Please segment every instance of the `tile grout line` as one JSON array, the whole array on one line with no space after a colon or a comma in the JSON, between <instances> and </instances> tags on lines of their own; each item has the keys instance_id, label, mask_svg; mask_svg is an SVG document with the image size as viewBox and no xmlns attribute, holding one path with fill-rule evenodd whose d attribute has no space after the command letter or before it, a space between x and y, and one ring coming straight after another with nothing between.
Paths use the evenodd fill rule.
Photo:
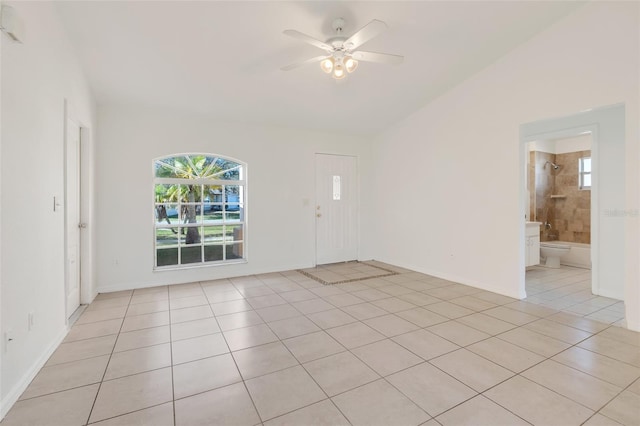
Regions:
<instances>
[{"instance_id":1,"label":"tile grout line","mask_svg":"<svg viewBox=\"0 0 640 426\"><path fill-rule=\"evenodd\" d=\"M127 308L125 311L125 317L123 317L114 345L110 354L101 379L92 405L88 415L87 420L84 424L89 424L92 415L100 393L100 391L102 388L102 384L109 368L110 363L114 353L120 333L125 322L126 317L126 313L128 310L130 305L130 301L133 296L134 292L133 291L129 297L129 304L127 304Z\"/></svg>"},{"instance_id":2,"label":"tile grout line","mask_svg":"<svg viewBox=\"0 0 640 426\"><path fill-rule=\"evenodd\" d=\"M282 369L275 371L258 376L255 377L261 377L265 375L270 374L275 372L284 370L285 369ZM249 348L245 348L245 349L249 349L253 347L257 347L266 345L274 342L270 342L268 343L267 343L260 345L253 346ZM392 340L392 338L397 336L386 337L385 335L385 339L383 339L380 341L385 340ZM448 352L446 353L451 353L451 352L459 350L461 348L466 348L466 346L463 346L458 349ZM306 333L298 336L294 336L291 338L293 338L308 334L311 334L312 332L308 333ZM438 358L447 354L441 354L436 357L435 357L432 359ZM361 322L366 325L367 324L362 321L364 320L358 320L355 322ZM433 366L435 367L435 365L434 365L429 362L431 360L426 360L423 362L428 362ZM423 329L427 331L429 331L430 330L426 330L428 326L427 327L423 327L418 329ZM550 357L540 362L544 362L546 360L551 359L551 357ZM521 326L514 326L517 328L523 327L525 324ZM411 331L406 333L402 333L405 334L409 333L413 331L417 331L418 330L413 330ZM327 329L322 329L321 331L326 332ZM457 343L453 342L451 342L457 345L455 346L459 346ZM280 339L278 338L280 342L285 343ZM351 352L352 351L348 349L345 351L347 351ZM478 342L471 343L474 344L480 342L479 340ZM487 360L493 363L494 363L493 361L489 360ZM518 373L513 372L517 375L520 373ZM491 336L488 338L494 337L496 336ZM215 333L211 333L213 334L217 334L217 332ZM409 352L412 352L406 348ZM189 362L192 362L196 360L193 360ZM304 365L300 364L298 365L302 365L304 368ZM496 364L503 368L505 368L497 364ZM398 371L399 372L404 370L405 369ZM367 346L365 345L367 344L363 345L361 346ZM528 350L524 348L522 348L525 350ZM322 357L320 359L324 358L326 357ZM422 359L425 359L421 357L419 357ZM280 305L275 305L278 306L282 306ZM488 339L484 339L482 340L486 340ZM354 354L356 357L358 356ZM318 332L320 332L319 331L315 331ZM398 372L393 373L394 374ZM448 320L451 321L453 320ZM336 327L331 327L334 328ZM330 356L332 355L327 355ZM205 357L208 358L210 357ZM530 367L531 368L534 366ZM522 370L525 371L527 370ZM490 307L489 309L491 309ZM339 325L338 327L340 327ZM441 337L440 335L439 337ZM447 340L446 338L445 340ZM585 338L584 340L586 340ZM467 346L469 346L468 344ZM359 347L361 347L360 345ZM567 349L569 349L568 347ZM409 366L408 368L410 368ZM288 350L288 347L287 348ZM295 359L295 356L294 357Z\"/></svg>"},{"instance_id":3,"label":"tile grout line","mask_svg":"<svg viewBox=\"0 0 640 426\"><path fill-rule=\"evenodd\" d=\"M336 405L332 398L324 389L307 369L303 363L293 354L288 346L281 340L278 341L283 345L293 358L297 361L299 366L300 366L316 385L325 395L331 403L350 424L353 424L348 418L344 412ZM337 354L333 354L325 357L320 358L307 362L313 362L319 359L324 359ZM312 405L316 404L323 401L318 401L301 408L305 408ZM300 409L300 408L281 415L283 416L294 412ZM338 342L345 350L344 352L351 352ZM307 335L303 333L303 335L291 337L293 338L302 336ZM343 353L342 351L338 353ZM277 416L276 418L281 416ZM308 334L312 333L307 333Z\"/></svg>"},{"instance_id":4,"label":"tile grout line","mask_svg":"<svg viewBox=\"0 0 640 426\"><path fill-rule=\"evenodd\" d=\"M521 374L547 361L552 361L571 369L615 386L620 387L616 385L573 367L554 360L552 358L574 347L582 348L576 345L594 336L594 333L593 335L580 341L561 351L549 357L545 357L542 361L536 363L512 376L508 380L516 376L520 377L546 389L593 412L593 413L589 418L600 412L604 407L617 397L635 382L635 380L633 381L619 392L612 398L607 401L604 405L597 410L595 410L572 398L546 386L532 379L529 379ZM480 393L484 395L484 393L506 381L505 380ZM492 401L502 407L498 402L493 400L488 396L484 396ZM520 347L522 349L528 349ZM505 406L504 408L508 410Z\"/></svg>"},{"instance_id":5,"label":"tile grout line","mask_svg":"<svg viewBox=\"0 0 640 426\"><path fill-rule=\"evenodd\" d=\"M335 403L332 398L340 394L337 394L332 397L327 394L327 393L305 367L303 363L293 354L289 348L271 328L266 324L274 335L278 338L278 342L285 347L292 357L298 362L298 366L300 366L316 385L324 394L327 398L332 404L351 425L352 423L344 413L340 409ZM317 401L303 407L299 407L293 410L270 419L265 420L269 421L275 418L281 417L299 410L311 406L322 401ZM267 373L257 377L261 377L291 368L296 368L294 366ZM348 352L355 356L349 349L345 347L339 342L335 341L346 350L338 353ZM324 359L337 354L332 354L307 362L313 362L319 359ZM318 332L323 332L333 339L335 340L331 335L321 328L320 331L315 331ZM314 333L314 332L311 332L296 336L289 337L294 338ZM356 389L367 384L364 384L348 390L349 391ZM375 381L380 380L381 376L376 372L372 370L376 374L378 375L378 379L374 380ZM308 314L301 314L306 318ZM366 383L368 384L374 381ZM255 377L251 378L254 379Z\"/></svg>"},{"instance_id":6,"label":"tile grout line","mask_svg":"<svg viewBox=\"0 0 640 426\"><path fill-rule=\"evenodd\" d=\"M410 308L404 310L393 312L387 311L386 309L377 307L388 313L364 319L359 319L355 318L355 323L360 323L365 326L370 327L365 321L366 320L376 318L387 315L393 315L396 317L413 324L417 326L419 329L409 331L405 333L401 333L400 335L411 333L415 331L422 330L427 331L447 341L451 342L459 348L454 350L455 352L461 348L465 350L468 346L488 340L495 337L503 341L506 341L498 336L523 327L526 331L532 332L553 340L556 340L565 344L569 344L570 346L550 356L543 355L543 360L537 363L532 365L521 371L516 373L517 372L510 371L513 375L506 379L481 392L473 391L478 395L482 395L488 398L484 393L497 386L514 377L519 376L526 380L529 380L534 383L552 392L562 396L567 399L580 405L585 407L590 410L594 411L594 414L590 418L601 411L603 408L613 400L619 397L622 393L627 391L635 382L635 380L623 388L619 387L619 386L599 378L588 373L573 367L574 366L564 364L554 360L553 358L559 354L564 352L575 347L591 352L603 357L614 360L630 366L635 367L631 364L629 364L625 361L622 361L616 358L611 357L608 355L602 354L596 351L578 346L581 343L597 335L602 335L599 337L603 337L622 344L627 344L625 341L617 339L612 339L607 336L600 334L610 329L617 326L613 324L607 324L606 327L601 330L594 332L586 330L581 329L570 324L561 323L560 321L555 321L549 318L559 312L567 313L567 311L563 311L561 310L549 315L541 316L538 314L532 314L524 310L517 309L516 307L506 306L514 302L507 302L499 304L496 304L496 306L488 308L481 310L471 309L463 305L458 304L454 300L459 298L466 297L474 297L474 294L477 294L483 292L483 290L479 290L478 292L474 293L467 293L469 294L462 293L458 296L451 298L445 299L441 299L441 302L433 302L438 303L444 302L456 305L472 311L471 313L458 317L450 318L446 318L446 321L439 323L433 324L423 327L401 317L396 314L403 312L411 310L418 308L424 309L428 311L437 315L442 315L428 309L429 304L425 305L416 305L411 302L407 302L414 306ZM540 364L550 360L556 362L566 367L594 378L611 384L621 389L616 395L609 400L601 407L597 410L594 410L573 399L536 382L521 375L523 373L530 370ZM523 324L514 324L507 321L506 322L515 327L500 333L495 334L489 333L487 338L476 341L464 346L458 344L429 330L429 327L432 327L436 325L454 321L458 324L466 326L471 328L480 332L486 333L485 331L475 327L467 325L457 320L466 317L479 313L484 313L485 311L497 308L498 307L505 307L516 312L519 312L523 314L531 315L538 318ZM528 328L526 326L533 323L542 320L540 319L545 319L564 326L587 333L589 336L575 343L565 342L564 340L553 337L546 334L540 333L536 330ZM122 330L124 326L125 321L129 318L137 316L138 315L132 315L131 317L127 317L128 310L132 306L131 301L133 299L133 295L136 295L134 290L129 298L129 302L126 306L125 315L122 319L120 326L120 330L115 334L116 338L107 362L107 366L105 367L105 371L103 372L102 379L99 383L98 389L91 408L87 422L88 422L95 407L99 393L101 389L101 386L105 381L106 374L110 364L112 356L116 353L115 348L119 339L121 333L123 334ZM425 294L428 296L438 298L434 296L429 295L428 293L423 293L426 291L441 288L445 288L456 284L457 283L450 284L446 284L426 290L416 290L412 288L402 286L404 282L397 283L389 281L389 285L370 287L372 286L366 286L371 289L380 291L379 288L384 287L389 287L394 286L403 287L411 291L411 293L418 293ZM285 347L290 354L297 360L299 366L303 367L303 369L311 378L318 387L322 390L329 400L331 400L335 407L335 405L335 404L322 388L308 372L304 366L295 356L281 338L275 333L274 334L278 342ZM272 287L274 284L268 281L262 280L255 275L250 277L256 277L262 284L267 287L275 294L281 297L282 293L286 293L289 291L279 291L277 286ZM440 369L429 361L439 358L449 353L454 352L452 351L445 354L441 354L436 357L434 357L430 360L426 360L418 355L418 357L424 361L416 365L427 363L442 372L448 375L454 379L468 387L465 383L459 380ZM223 331L219 326L218 320L218 316L213 311L212 305L210 302L208 305L210 310L212 311L213 317L218 325L219 331L224 339L230 354L234 360L235 364L235 358L233 357L233 353L230 349L227 341ZM330 301L324 298L332 295L328 295L324 297L317 294L316 293L314 299L322 300L330 305L335 306L329 310L334 309L339 309L346 314L349 315L349 313L343 310L343 308L354 305L346 305L341 307L333 305ZM174 423L175 421L175 394L173 372L173 352L171 349L171 357L172 379L172 389L173 395L172 400L174 407ZM306 335L316 332L322 332L330 336L332 336L326 331L334 328L343 326L339 324L339 326L328 328L327 329L320 327L320 329L316 331L312 331L295 336L290 337L293 338L300 337ZM323 312L327 312L328 310L322 310L317 312L311 312L307 313L299 312L302 316L310 321L315 324L315 322L308 316L317 313ZM172 310L170 308L168 312L170 317L168 327L169 325L170 337L170 349L173 345L172 332L171 334L172 327L171 314ZM285 274L280 274L281 278L299 286L304 288L305 290L309 291L309 288L302 286L297 282L288 278ZM398 296L400 296L403 294L392 294L384 292L390 296L377 300L384 300L393 298L401 300ZM385 378L392 375L416 366L411 366L406 368L390 374L386 376L382 376L375 380L383 379L390 384ZM68 343L72 343L79 342L96 338L106 337L112 335L106 335L102 336L96 336L88 338L76 340ZM266 308L280 306L290 306L296 309L292 302L287 301L281 305L275 305L263 307ZM488 361L501 367L502 368L506 368L483 356L471 351L471 352L480 357ZM387 336L385 334L383 339L378 341L390 340L397 344L393 339L395 337L399 336L399 335L391 336ZM155 345L150 345L118 352L118 353L141 349L145 347L157 346L161 344L153 344ZM573 313L568 313L575 316L577 318L586 319L591 321L595 321L593 319L587 318L587 315L580 316ZM104 319L104 320L87 323L77 325L88 325L97 323L103 321L112 321L115 319ZM146 327L141 329L133 330L123 333L125 333L162 327L163 326L155 327ZM523 347L517 344L507 341L506 342L522 349L530 352L529 349ZM247 299L242 292L240 292L233 282L229 280L229 281L234 287L243 296L241 300L246 300ZM595 311L592 313L598 312L604 310L608 308L613 305L606 305ZM250 310L250 312L254 312L264 321L262 317L252 305L250 305L253 309ZM99 312L100 310L113 309L117 309L118 307L113 308L109 308L95 309L89 312ZM282 415L288 414L290 413L309 406L315 404L315 403L302 407L296 408L296 409ZM364 301L355 305L367 303L374 306L378 306L370 302L375 302L376 300L371 301ZM176 311L182 309L187 309L201 306L205 305L198 305L194 306L189 306L175 310ZM358 359L360 359L351 350L356 348L347 349L347 347L346 351L350 353ZM273 333L273 329L269 325L269 323L265 321L264 325ZM73 360L78 361L94 358L105 355L92 356L94 357L83 358L80 360ZM276 372L284 370L285 369L281 369L274 372L266 373L260 376L255 377L261 377L265 375L272 374ZM241 379L245 386L246 391L248 392L248 388L246 386L246 381L241 375ZM373 382L370 382L344 392L346 392L359 388ZM539 306L544 306L544 304L536 304L531 302L527 302L525 298L524 302ZM245 349L262 346L269 344L274 342L271 342L260 345L253 346ZM351 294L355 292L360 290L351 291L345 290L345 294ZM180 323L194 322L202 319L195 319L193 320L185 321ZM490 317L496 320L505 321L500 318L494 317L490 315ZM186 296L177 297L174 299L180 299L192 296L184 295ZM239 327L231 330L235 330L250 327L252 326L246 326L244 327ZM251 399L257 413L257 408L250 394L249 395ZM499 406L510 412L512 412L509 410L492 400L495 403ZM170 294L168 296L168 303L170 307L171 299ZM568 283L562 287L574 285L576 283ZM400 345L401 346L410 353L414 353L404 346ZM204 289L201 283L199 285L200 290L204 292ZM371 278L364 278L362 279L358 279L358 281L365 281ZM135 375L141 373L135 373L123 377L127 377ZM371 342L364 345L358 346L359 347L365 346L369 344L375 343L376 342ZM169 294L170 293L170 289L167 285L166 290ZM424 281L415 280L408 281L406 282L416 281L420 282L424 282ZM113 417L118 417L130 413L126 413ZM131 412L134 412L144 410L145 408L139 410L135 410ZM324 357L318 358L320 359L328 357L333 355L329 355ZM458 406L455 406L446 411L448 411ZM338 407L336 406L337 409L344 415ZM205 292L205 297L209 300L207 295ZM585 302L577 302L577 304L581 304ZM536 352L531 352L538 355L541 355ZM431 419L431 416L428 412L427 414ZM583 290L577 290L576 293L577 293ZM236 362L236 368L239 371L238 367ZM600 322L600 320L595 320L596 322ZM118 377L113 380L118 379L122 377ZM480 300L484 300L485 299L477 298ZM593 298L585 300L591 300L595 298ZM211 334L218 334L217 333L208 333ZM461 403L459 405L467 401L466 400ZM425 282L425 285L430 283ZM437 421L434 416L434 421ZM605 321L601 323L606 324ZM365 361L359 360L363 363ZM296 290L289 290L292 291L298 291ZM142 315L148 315L146 314L139 314ZM312 288L318 288L317 286ZM261 297L260 295L255 297ZM109 300L108 298L103 300ZM235 314L234 312L229 314ZM210 358L209 356L204 358ZM60 364L66 364L65 362ZM70 389L64 389L65 391ZM149 371L154 371L152 370L146 370ZM400 391L403 395L405 394ZM445 412L438 414L440 415ZM553 291L552 289L548 291ZM565 295L561 297L566 297ZM148 303L153 303L152 301ZM160 312L165 312L164 310ZM230 329L226 331L231 331ZM193 362L192 360L188 362ZM292 368L291 366L287 368ZM61 390L57 392L62 392ZM56 391L52 393L57 393ZM376 372L376 374L380 374ZM367 365L366 363L363 364Z\"/></svg>"},{"instance_id":7,"label":"tile grout line","mask_svg":"<svg viewBox=\"0 0 640 426\"><path fill-rule=\"evenodd\" d=\"M149 407L145 407L125 413L103 419L97 421L103 421L120 417L130 414L138 412L151 408L160 406L166 404L167 402L162 403L153 405ZM145 373L151 371L156 371L167 367L162 367L123 376L108 380L106 381L117 380L126 377L130 377L136 375ZM90 420L90 415L93 410L93 407L97 398L100 388L99 388L90 413L89 418ZM121 332L117 334L116 342L114 342L114 350ZM104 376L106 373L106 368L104 373L103 378L100 383L100 387L104 381L105 383ZM123 325L126 318L126 311L125 313L125 317L123 317ZM158 346L162 344L157 345L151 345L146 347L154 346ZM133 350L140 349L138 348L132 349ZM126 351L122 351L118 353L125 352ZM174 411L174 418L175 416L175 409ZM131 305L127 305L128 308ZM175 417L174 419L174 425L175 423ZM134 293L132 291L132 296ZM136 329L132 331L137 331ZM108 363L107 366L108 369Z\"/></svg>"},{"instance_id":8,"label":"tile grout line","mask_svg":"<svg viewBox=\"0 0 640 426\"><path fill-rule=\"evenodd\" d=\"M250 392L239 368L237 364L236 360L230 347L227 338L221 329L215 313L211 307L212 313L220 329L220 333L225 342L225 344L229 350L229 354L234 363L236 370L237 371L244 388L250 400L254 410L261 424L264 422L258 410L253 397ZM231 283L236 290L237 291L235 284ZM209 300L208 296L205 291L205 296Z\"/></svg>"},{"instance_id":9,"label":"tile grout line","mask_svg":"<svg viewBox=\"0 0 640 426\"><path fill-rule=\"evenodd\" d=\"M176 426L176 415L175 392L174 364L173 353L172 325L173 325L171 314L171 302L170 291L168 288L168 292L167 297L168 297L169 317L169 335L170 347L169 345L170 353L171 381L172 400L171 401L172 405L173 417L173 425Z\"/></svg>"}]
</instances>

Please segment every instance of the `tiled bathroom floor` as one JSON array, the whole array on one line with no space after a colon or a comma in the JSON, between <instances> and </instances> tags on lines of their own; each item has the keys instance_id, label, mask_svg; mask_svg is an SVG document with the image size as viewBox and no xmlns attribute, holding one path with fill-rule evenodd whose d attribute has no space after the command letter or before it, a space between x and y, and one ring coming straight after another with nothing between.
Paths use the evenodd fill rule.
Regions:
<instances>
[{"instance_id":1,"label":"tiled bathroom floor","mask_svg":"<svg viewBox=\"0 0 640 426\"><path fill-rule=\"evenodd\" d=\"M100 295L84 312L65 339L1 424L5 425L155 425L341 425L528 425L638 425L640 421L640 334L616 326L409 271L397 269L398 275L330 286L323 285L295 271Z\"/></svg>"},{"instance_id":2,"label":"tiled bathroom floor","mask_svg":"<svg viewBox=\"0 0 640 426\"><path fill-rule=\"evenodd\" d=\"M591 270L564 266L559 269L554 269L536 266L526 272L526 282L527 302L536 304L609 324L624 325L624 303L618 300L600 296L594 296L591 291Z\"/></svg>"}]
</instances>

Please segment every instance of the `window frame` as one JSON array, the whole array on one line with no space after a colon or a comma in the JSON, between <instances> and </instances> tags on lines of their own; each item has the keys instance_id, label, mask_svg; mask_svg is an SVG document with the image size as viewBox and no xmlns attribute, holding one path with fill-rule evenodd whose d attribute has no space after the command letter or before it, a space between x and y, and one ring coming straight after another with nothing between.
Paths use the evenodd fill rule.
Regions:
<instances>
[{"instance_id":1,"label":"window frame","mask_svg":"<svg viewBox=\"0 0 640 426\"><path fill-rule=\"evenodd\" d=\"M592 179L592 169L593 165L591 156L585 156L578 159L578 172L579 180L578 185L580 190L591 190L592 186L592 181L590 185L584 185L585 176L588 175ZM589 171L584 171L584 160L588 159L590 163Z\"/></svg>"},{"instance_id":2,"label":"window frame","mask_svg":"<svg viewBox=\"0 0 640 426\"><path fill-rule=\"evenodd\" d=\"M178 270L246 263L248 259L247 241L248 231L248 208L247 163L231 157L212 153L177 153L154 158L151 163L152 185L151 191L152 203L152 221L153 271L158 272L172 270ZM182 263L181 252L184 248L190 246L183 243L179 237L176 245L178 260L178 264L158 265L158 250L157 229L176 229L179 236L184 228L199 228L203 231L205 226L222 227L222 260L205 261L203 254L206 246L214 246L218 244L206 244L205 235L201 234L201 241L192 247L201 247L201 262ZM242 170L239 180L199 178L194 179L171 177L156 177L156 164L160 161L175 158L188 157L189 163L194 156L201 156L236 163ZM175 202L157 201L156 196L156 185L186 185L221 186L222 196L221 201L205 202L204 197L200 201L191 203L180 200ZM196 223L182 223L182 206L195 205L200 207L200 213L195 217L202 217L206 204L221 207L222 218L217 222L208 224L201 220L197 219ZM226 259L227 247L232 247L233 243L227 245L225 226L241 226L242 237L239 241L242 247L242 258ZM163 224L159 221L157 213L158 206L176 204L177 216L177 222L173 224ZM238 201L228 202L224 194L227 186L240 186L240 195ZM242 212L237 220L228 220L225 213L236 210L226 210L229 204L238 205Z\"/></svg>"}]
</instances>

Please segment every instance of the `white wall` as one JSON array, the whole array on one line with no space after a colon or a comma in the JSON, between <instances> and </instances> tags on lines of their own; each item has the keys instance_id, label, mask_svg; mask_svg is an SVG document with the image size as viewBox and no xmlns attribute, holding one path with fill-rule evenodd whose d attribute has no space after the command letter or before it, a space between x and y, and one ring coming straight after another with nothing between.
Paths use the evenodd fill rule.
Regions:
<instances>
[{"instance_id":1,"label":"white wall","mask_svg":"<svg viewBox=\"0 0 640 426\"><path fill-rule=\"evenodd\" d=\"M591 143L592 138L590 134L587 134L578 136L551 140L539 140L528 143L528 151L541 151L553 154L561 154L589 150L591 149L592 141Z\"/></svg>"},{"instance_id":2,"label":"white wall","mask_svg":"<svg viewBox=\"0 0 640 426\"><path fill-rule=\"evenodd\" d=\"M2 358L1 379L1 415L4 415L66 332L64 277L64 211L52 209L53 197L57 196L61 201L64 194L64 103L66 98L74 106L78 119L90 126L93 121L93 104L87 85L51 3L9 2L26 24L26 36L23 44L13 44L2 38L1 106L2 110L1 183L2 215L1 219L2 245L1 273L2 331L12 330L13 338ZM27 317L29 312L35 313L35 327L28 332Z\"/></svg>"},{"instance_id":3,"label":"white wall","mask_svg":"<svg viewBox=\"0 0 640 426\"><path fill-rule=\"evenodd\" d=\"M561 154L574 152L581 151L590 150L592 145L592 138L590 134L586 134L571 138L559 139L555 141L555 154Z\"/></svg>"},{"instance_id":4,"label":"white wall","mask_svg":"<svg viewBox=\"0 0 640 426\"><path fill-rule=\"evenodd\" d=\"M315 226L314 203L315 189L314 156L315 152L356 155L359 159L360 176L368 177L371 145L365 138L273 127L262 127L216 122L205 116L197 116L158 109L146 109L114 105L100 107L97 154L97 195L98 225L97 268L99 291L108 291L211 279L313 266L315 258ZM248 264L210 266L176 271L153 271L153 204L152 160L158 157L187 152L212 153L235 158L248 164ZM361 198L366 208L369 178L361 181ZM366 252L361 252L360 257L366 259Z\"/></svg>"},{"instance_id":5,"label":"white wall","mask_svg":"<svg viewBox=\"0 0 640 426\"><path fill-rule=\"evenodd\" d=\"M638 3L597 2L586 5L391 129L377 138L373 168L380 171L386 164L403 165L395 168L394 180L379 174L375 188L379 196L385 195L390 201L378 210L378 221L404 225L406 232L398 231L399 226L380 228L381 238L388 243L379 246L372 257L515 297L524 296L518 291L524 247L520 247L522 224L520 201L519 128L521 124L547 118L563 116L590 108L624 102L626 110L626 205L620 208L638 209L638 114L639 70ZM628 230L625 253L625 298L627 302L627 320L630 328L640 329L640 295L638 281L638 217L629 216L623 219Z\"/></svg>"}]
</instances>

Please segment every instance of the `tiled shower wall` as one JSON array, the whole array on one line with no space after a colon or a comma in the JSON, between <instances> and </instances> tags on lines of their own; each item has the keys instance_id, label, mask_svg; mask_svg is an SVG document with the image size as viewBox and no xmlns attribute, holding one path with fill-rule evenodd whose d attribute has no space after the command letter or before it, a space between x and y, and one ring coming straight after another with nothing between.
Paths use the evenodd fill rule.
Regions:
<instances>
[{"instance_id":1,"label":"tiled shower wall","mask_svg":"<svg viewBox=\"0 0 640 426\"><path fill-rule=\"evenodd\" d=\"M529 182L535 184L535 188L530 188L531 206L530 216L532 220L544 223L549 222L553 224L555 221L554 212L551 204L547 202L553 193L554 178L553 173L553 168L549 165L545 166L547 161L555 162L555 155L549 153L538 151L531 151ZM543 225L542 230L541 241L548 241L548 231Z\"/></svg>"},{"instance_id":2,"label":"tiled shower wall","mask_svg":"<svg viewBox=\"0 0 640 426\"><path fill-rule=\"evenodd\" d=\"M551 230L541 226L541 241L559 240L564 241L590 244L590 226L591 214L590 210L591 198L591 190L579 190L578 162L580 157L591 157L591 150L559 154L555 154L539 151L530 152L529 172L530 214L531 220L551 223ZM545 163L548 161L560 165L559 170L554 170L552 166ZM562 195L566 198L551 198L551 195ZM532 187L535 182L535 188Z\"/></svg>"},{"instance_id":3,"label":"tiled shower wall","mask_svg":"<svg viewBox=\"0 0 640 426\"><path fill-rule=\"evenodd\" d=\"M556 155L556 164L562 165L555 177L554 191L558 194L566 195L566 198L553 201L556 225L553 227L559 230L559 240L581 243L590 244L591 204L591 191L579 189L578 163L581 157L591 157L591 151L587 150Z\"/></svg>"}]
</instances>

